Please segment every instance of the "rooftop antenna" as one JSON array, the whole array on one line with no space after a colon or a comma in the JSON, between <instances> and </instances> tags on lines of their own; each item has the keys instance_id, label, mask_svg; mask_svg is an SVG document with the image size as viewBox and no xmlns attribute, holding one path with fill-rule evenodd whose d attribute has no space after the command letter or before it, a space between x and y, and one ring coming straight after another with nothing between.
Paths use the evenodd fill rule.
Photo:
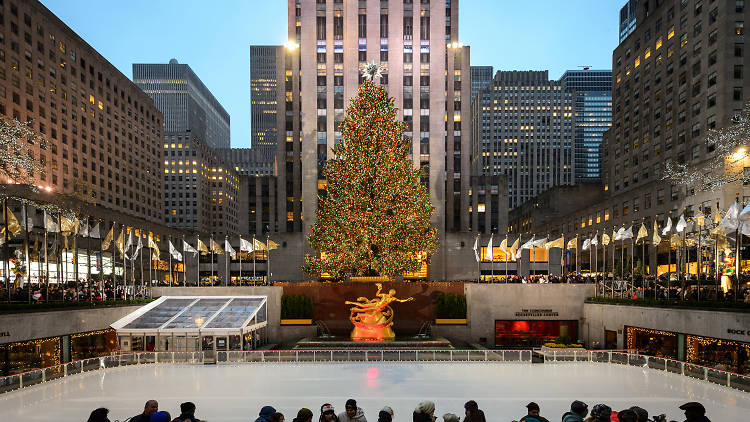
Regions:
<instances>
[{"instance_id":1,"label":"rooftop antenna","mask_svg":"<svg viewBox=\"0 0 750 422\"><path fill-rule=\"evenodd\" d=\"M576 66L582 69L583 70L590 70L591 66L589 65L584 65L580 66Z\"/></svg>"}]
</instances>

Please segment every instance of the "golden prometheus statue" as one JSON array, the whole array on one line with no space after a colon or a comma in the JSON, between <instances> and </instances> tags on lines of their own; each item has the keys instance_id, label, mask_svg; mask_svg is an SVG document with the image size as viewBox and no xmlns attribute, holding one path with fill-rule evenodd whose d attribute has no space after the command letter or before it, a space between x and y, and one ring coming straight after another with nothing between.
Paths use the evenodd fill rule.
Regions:
<instances>
[{"instance_id":1,"label":"golden prometheus statue","mask_svg":"<svg viewBox=\"0 0 750 422\"><path fill-rule=\"evenodd\" d=\"M386 293L382 293L382 283L376 283L378 290L374 299L368 299L364 297L359 297L356 302L346 301L345 304L352 305L350 316L350 320L353 324L354 328L351 333L351 339L357 341L368 341L391 340L395 339L395 334L391 327L393 324L393 310L389 304L393 302L402 302L414 301L413 297L402 299L397 299L395 290L391 289Z\"/></svg>"}]
</instances>

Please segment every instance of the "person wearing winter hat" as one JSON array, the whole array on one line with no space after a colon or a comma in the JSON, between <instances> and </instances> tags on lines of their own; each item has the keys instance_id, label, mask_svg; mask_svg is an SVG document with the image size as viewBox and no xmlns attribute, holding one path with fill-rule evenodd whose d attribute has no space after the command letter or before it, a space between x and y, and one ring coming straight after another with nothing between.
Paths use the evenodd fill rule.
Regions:
<instances>
[{"instance_id":1,"label":"person wearing winter hat","mask_svg":"<svg viewBox=\"0 0 750 422\"><path fill-rule=\"evenodd\" d=\"M562 418L562 422L583 422L588 413L588 405L580 401L577 400L571 403L570 411L565 413Z\"/></svg>"},{"instance_id":2,"label":"person wearing winter hat","mask_svg":"<svg viewBox=\"0 0 750 422\"><path fill-rule=\"evenodd\" d=\"M626 409L619 412L618 411L617 417L619 421L620 422L638 422L638 418L637 413L630 409Z\"/></svg>"},{"instance_id":3,"label":"person wearing winter hat","mask_svg":"<svg viewBox=\"0 0 750 422\"><path fill-rule=\"evenodd\" d=\"M392 422L392 415L388 412L384 410L380 410L378 416L378 422Z\"/></svg>"},{"instance_id":4,"label":"person wearing winter hat","mask_svg":"<svg viewBox=\"0 0 750 422\"><path fill-rule=\"evenodd\" d=\"M604 404L597 404L592 408L590 418L591 422L610 422L611 418L612 411L610 407Z\"/></svg>"},{"instance_id":5,"label":"person wearing winter hat","mask_svg":"<svg viewBox=\"0 0 750 422\"><path fill-rule=\"evenodd\" d=\"M469 400L471 401L466 402L464 406L465 410L465 417L464 422L487 422L483 411L478 408L478 404L473 400Z\"/></svg>"},{"instance_id":6,"label":"person wearing winter hat","mask_svg":"<svg viewBox=\"0 0 750 422\"><path fill-rule=\"evenodd\" d=\"M255 422L270 422L270 419L273 414L276 413L276 409L274 407L270 406L265 406L260 410L258 418L256 418Z\"/></svg>"},{"instance_id":7,"label":"person wearing winter hat","mask_svg":"<svg viewBox=\"0 0 750 422\"><path fill-rule=\"evenodd\" d=\"M633 410L636 414L638 418L638 422L648 422L648 415L649 417L648 411L640 407L636 406L632 406L629 410Z\"/></svg>"},{"instance_id":8,"label":"person wearing winter hat","mask_svg":"<svg viewBox=\"0 0 750 422\"><path fill-rule=\"evenodd\" d=\"M447 413L443 415L443 421L446 422L459 422L460 420L460 418L456 415L451 413Z\"/></svg>"},{"instance_id":9,"label":"person wearing winter hat","mask_svg":"<svg viewBox=\"0 0 750 422\"><path fill-rule=\"evenodd\" d=\"M413 422L433 422L437 419L434 415L435 408L435 404L431 401L423 401L416 407L413 413Z\"/></svg>"},{"instance_id":10,"label":"person wearing winter hat","mask_svg":"<svg viewBox=\"0 0 750 422\"><path fill-rule=\"evenodd\" d=\"M298 412L297 417L293 419L293 422L312 422L313 415L312 411L306 408L301 408Z\"/></svg>"},{"instance_id":11,"label":"person wearing winter hat","mask_svg":"<svg viewBox=\"0 0 750 422\"><path fill-rule=\"evenodd\" d=\"M321 414L319 418L319 422L338 422L338 418L335 413L334 407L330 403L326 403L322 405L320 410Z\"/></svg>"},{"instance_id":12,"label":"person wearing winter hat","mask_svg":"<svg viewBox=\"0 0 750 422\"><path fill-rule=\"evenodd\" d=\"M685 422L710 422L710 420L705 416L706 410L702 404L698 402L687 402L678 408L685 412Z\"/></svg>"},{"instance_id":13,"label":"person wearing winter hat","mask_svg":"<svg viewBox=\"0 0 750 422\"><path fill-rule=\"evenodd\" d=\"M523 422L535 422L529 418L532 418L539 422L550 422L545 418L540 416L540 408L538 404L534 402L530 402L530 403L526 405L527 411L527 415L523 417L518 421Z\"/></svg>"},{"instance_id":14,"label":"person wearing winter hat","mask_svg":"<svg viewBox=\"0 0 750 422\"><path fill-rule=\"evenodd\" d=\"M395 415L393 409L389 406L385 406L380 410L383 411L388 412L391 416L392 419Z\"/></svg>"},{"instance_id":15,"label":"person wearing winter hat","mask_svg":"<svg viewBox=\"0 0 750 422\"><path fill-rule=\"evenodd\" d=\"M367 422L367 420L362 409L357 406L356 400L352 399L347 399L345 406L345 412L339 413L338 418L339 422Z\"/></svg>"},{"instance_id":16,"label":"person wearing winter hat","mask_svg":"<svg viewBox=\"0 0 750 422\"><path fill-rule=\"evenodd\" d=\"M150 422L169 422L171 421L171 417L169 413L165 411L157 411L152 414L150 418Z\"/></svg>"},{"instance_id":17,"label":"person wearing winter hat","mask_svg":"<svg viewBox=\"0 0 750 422\"><path fill-rule=\"evenodd\" d=\"M284 422L285 420L285 418L283 414L279 412L276 412L272 414L269 419L269 422Z\"/></svg>"}]
</instances>

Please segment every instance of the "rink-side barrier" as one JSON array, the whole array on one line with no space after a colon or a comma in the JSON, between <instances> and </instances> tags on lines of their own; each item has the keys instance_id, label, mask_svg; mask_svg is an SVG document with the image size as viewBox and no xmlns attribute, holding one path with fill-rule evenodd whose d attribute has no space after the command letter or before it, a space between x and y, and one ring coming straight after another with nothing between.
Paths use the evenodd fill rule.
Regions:
<instances>
[{"instance_id":1,"label":"rink-side barrier","mask_svg":"<svg viewBox=\"0 0 750 422\"><path fill-rule=\"evenodd\" d=\"M367 350L327 349L321 350L218 351L194 352L128 352L81 360L7 376L0 378L0 394L78 374L112 368L148 364L193 364L198 365L213 364L268 363L367 362L487 362L531 363L534 353L542 353L546 362L589 362L617 364L650 368L706 381L744 391L750 393L750 377L730 372L674 360L616 351L558 350L547 351L517 350L428 350Z\"/></svg>"}]
</instances>

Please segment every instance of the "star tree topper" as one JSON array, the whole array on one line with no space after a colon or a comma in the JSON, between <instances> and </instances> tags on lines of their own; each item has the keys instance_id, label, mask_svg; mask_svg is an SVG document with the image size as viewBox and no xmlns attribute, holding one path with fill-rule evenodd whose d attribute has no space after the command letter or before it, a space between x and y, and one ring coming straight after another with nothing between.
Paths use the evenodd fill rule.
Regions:
<instances>
[{"instance_id":1,"label":"star tree topper","mask_svg":"<svg viewBox=\"0 0 750 422\"><path fill-rule=\"evenodd\" d=\"M364 78L368 80L374 81L376 77L382 77L382 72L386 69L385 65L378 64L373 60L369 63L365 63L360 65L360 70Z\"/></svg>"}]
</instances>

